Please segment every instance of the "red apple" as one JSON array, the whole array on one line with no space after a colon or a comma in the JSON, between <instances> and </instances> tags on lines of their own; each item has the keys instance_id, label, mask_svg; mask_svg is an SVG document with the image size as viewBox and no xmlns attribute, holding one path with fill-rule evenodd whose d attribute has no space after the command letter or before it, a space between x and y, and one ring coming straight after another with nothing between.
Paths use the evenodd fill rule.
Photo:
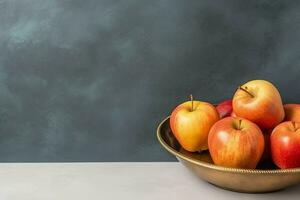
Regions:
<instances>
[{"instance_id":1,"label":"red apple","mask_svg":"<svg viewBox=\"0 0 300 200\"><path fill-rule=\"evenodd\" d=\"M300 167L300 123L298 122L287 121L282 123L277 126L276 126L271 135L270 141L271 145L271 152L272 158L274 162L278 167L283 169L288 168L293 168Z\"/></svg>"},{"instance_id":2,"label":"red apple","mask_svg":"<svg viewBox=\"0 0 300 200\"><path fill-rule=\"evenodd\" d=\"M176 138L183 148L188 151L193 152L201 150L207 150L207 139L209 131L212 125L219 120L219 115L216 109L212 104L206 102L194 101L191 97L191 101L185 102L176 107L172 113L170 119L170 126L173 133Z\"/></svg>"},{"instance_id":3,"label":"red apple","mask_svg":"<svg viewBox=\"0 0 300 200\"><path fill-rule=\"evenodd\" d=\"M286 104L284 105L285 117L285 121L291 121L300 122L300 104Z\"/></svg>"},{"instance_id":4,"label":"red apple","mask_svg":"<svg viewBox=\"0 0 300 200\"><path fill-rule=\"evenodd\" d=\"M226 100L220 103L216 106L216 108L220 116L220 118L222 118L230 116L232 112L232 100L230 99L231 100Z\"/></svg>"},{"instance_id":5,"label":"red apple","mask_svg":"<svg viewBox=\"0 0 300 200\"><path fill-rule=\"evenodd\" d=\"M242 118L227 117L215 123L212 127L209 133L208 140L209 151L213 160L216 165L235 168L241 168L254 169L261 158L264 150L264 137L259 127L254 123L246 119Z\"/></svg>"},{"instance_id":6,"label":"red apple","mask_svg":"<svg viewBox=\"0 0 300 200\"><path fill-rule=\"evenodd\" d=\"M254 80L246 83L238 88L238 89L234 95L233 100L233 110L236 115L240 117L245 118L255 123L263 129L269 129L273 128L281 122L284 118L284 111L280 94L276 88L273 84L267 81L263 80Z\"/></svg>"}]
</instances>

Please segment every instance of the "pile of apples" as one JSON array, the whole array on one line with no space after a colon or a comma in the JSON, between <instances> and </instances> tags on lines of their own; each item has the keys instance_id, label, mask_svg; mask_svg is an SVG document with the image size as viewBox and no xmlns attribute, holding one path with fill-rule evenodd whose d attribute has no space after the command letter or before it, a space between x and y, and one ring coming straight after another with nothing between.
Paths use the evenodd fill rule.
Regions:
<instances>
[{"instance_id":1,"label":"pile of apples","mask_svg":"<svg viewBox=\"0 0 300 200\"><path fill-rule=\"evenodd\" d=\"M252 80L240 86L235 93L232 99L223 102L216 106L207 102L195 101L191 95L191 100L178 105L173 111L170 118L170 126L174 135L183 148L190 152L196 152L208 149L214 164L222 166L236 168L254 169L261 160L265 159L269 156L279 168L293 168L300 167L300 104L287 104L283 105L280 94L276 87L271 83L265 80Z\"/></svg>"}]
</instances>

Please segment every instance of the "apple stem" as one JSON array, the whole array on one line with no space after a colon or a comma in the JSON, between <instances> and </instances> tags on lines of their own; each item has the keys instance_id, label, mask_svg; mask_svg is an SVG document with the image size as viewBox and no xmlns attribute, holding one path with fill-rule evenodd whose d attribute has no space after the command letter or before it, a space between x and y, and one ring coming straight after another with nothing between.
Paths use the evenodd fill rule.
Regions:
<instances>
[{"instance_id":1,"label":"apple stem","mask_svg":"<svg viewBox=\"0 0 300 200\"><path fill-rule=\"evenodd\" d=\"M193 95L191 93L190 97L191 105L191 111L194 111L193 102Z\"/></svg>"},{"instance_id":2,"label":"apple stem","mask_svg":"<svg viewBox=\"0 0 300 200\"><path fill-rule=\"evenodd\" d=\"M247 90L248 89L243 88L240 86L239 85L239 89L245 92L251 96L253 99L254 97L254 95Z\"/></svg>"},{"instance_id":3,"label":"apple stem","mask_svg":"<svg viewBox=\"0 0 300 200\"><path fill-rule=\"evenodd\" d=\"M295 132L296 131L298 130L298 126L297 128L296 125L295 121L292 121L292 124Z\"/></svg>"},{"instance_id":4,"label":"apple stem","mask_svg":"<svg viewBox=\"0 0 300 200\"><path fill-rule=\"evenodd\" d=\"M241 127L242 119L239 119L239 124L238 129L241 130Z\"/></svg>"}]
</instances>

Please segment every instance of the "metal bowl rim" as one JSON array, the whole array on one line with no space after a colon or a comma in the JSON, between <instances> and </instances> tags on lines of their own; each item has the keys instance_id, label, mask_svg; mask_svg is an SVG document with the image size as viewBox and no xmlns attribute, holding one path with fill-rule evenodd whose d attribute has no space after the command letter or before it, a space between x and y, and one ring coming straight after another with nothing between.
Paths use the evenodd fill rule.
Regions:
<instances>
[{"instance_id":1,"label":"metal bowl rim","mask_svg":"<svg viewBox=\"0 0 300 200\"><path fill-rule=\"evenodd\" d=\"M167 144L163 139L161 135L161 128L164 123L171 117L169 116L168 116L160 123L157 129L157 138L160 144L170 153L177 157L186 161L202 167L209 168L215 170L226 172L242 173L261 174L272 174L293 173L300 173L300 168L279 169L269 169L265 170L259 169L248 169L232 168L219 166L205 162L191 158L179 152Z\"/></svg>"}]
</instances>

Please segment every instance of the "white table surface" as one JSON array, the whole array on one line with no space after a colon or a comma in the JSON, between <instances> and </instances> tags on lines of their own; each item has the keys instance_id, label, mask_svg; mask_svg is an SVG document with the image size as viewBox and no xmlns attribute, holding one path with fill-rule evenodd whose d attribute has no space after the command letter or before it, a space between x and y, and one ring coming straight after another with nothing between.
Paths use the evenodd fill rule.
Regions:
<instances>
[{"instance_id":1,"label":"white table surface","mask_svg":"<svg viewBox=\"0 0 300 200\"><path fill-rule=\"evenodd\" d=\"M243 200L254 199L275 200L300 199L300 185L278 192L263 194L246 194L233 192L220 189L201 180L194 176L179 163L175 162L165 163L159 161L154 163L4 163L0 164L0 200L64 200L92 200L123 199L134 200L147 199L155 200L162 199L166 200L170 199L174 200L181 199L185 200L194 199L200 200L203 199L220 199Z\"/></svg>"}]
</instances>

